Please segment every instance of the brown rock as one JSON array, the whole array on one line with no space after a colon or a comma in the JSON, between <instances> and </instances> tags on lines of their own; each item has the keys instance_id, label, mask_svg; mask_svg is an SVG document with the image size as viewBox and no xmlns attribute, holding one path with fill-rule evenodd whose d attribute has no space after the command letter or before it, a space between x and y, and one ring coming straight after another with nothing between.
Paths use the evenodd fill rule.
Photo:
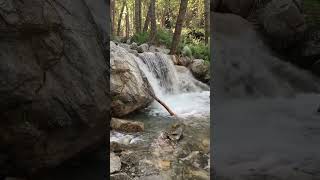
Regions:
<instances>
[{"instance_id":1,"label":"brown rock","mask_svg":"<svg viewBox=\"0 0 320 180\"><path fill-rule=\"evenodd\" d=\"M115 118L112 118L111 123L111 128L118 131L127 132L139 132L144 131L144 123L141 122L131 121Z\"/></svg>"}]
</instances>

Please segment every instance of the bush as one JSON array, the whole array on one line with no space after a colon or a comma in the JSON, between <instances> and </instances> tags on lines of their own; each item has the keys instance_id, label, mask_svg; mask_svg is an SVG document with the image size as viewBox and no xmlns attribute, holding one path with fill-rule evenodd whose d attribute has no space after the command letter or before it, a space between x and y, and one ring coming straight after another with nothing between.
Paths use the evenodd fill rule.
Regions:
<instances>
[{"instance_id":1,"label":"bush","mask_svg":"<svg viewBox=\"0 0 320 180\"><path fill-rule=\"evenodd\" d=\"M134 42L135 42L139 45L144 44L142 43L147 43L149 39L149 33L147 32L140 32L142 33L137 33L133 35L131 41Z\"/></svg>"},{"instance_id":2,"label":"bush","mask_svg":"<svg viewBox=\"0 0 320 180\"><path fill-rule=\"evenodd\" d=\"M192 56L192 51L188 46L184 46L182 50L182 55L190 57Z\"/></svg>"},{"instance_id":3,"label":"bush","mask_svg":"<svg viewBox=\"0 0 320 180\"><path fill-rule=\"evenodd\" d=\"M192 55L197 59L202 59L206 61L210 61L210 53L208 45L206 45L202 42L201 42L197 44L189 44L189 46L192 52Z\"/></svg>"},{"instance_id":4,"label":"bush","mask_svg":"<svg viewBox=\"0 0 320 180\"><path fill-rule=\"evenodd\" d=\"M168 48L170 48L172 43L173 34L169 30L163 29L159 29L157 30L157 34L156 36L157 40L160 45L164 45Z\"/></svg>"}]
</instances>

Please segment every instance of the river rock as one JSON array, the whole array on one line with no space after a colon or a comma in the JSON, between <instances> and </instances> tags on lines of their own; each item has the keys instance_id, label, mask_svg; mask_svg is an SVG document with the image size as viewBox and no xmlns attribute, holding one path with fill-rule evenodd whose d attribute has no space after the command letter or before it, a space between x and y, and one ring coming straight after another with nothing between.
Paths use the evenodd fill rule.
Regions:
<instances>
[{"instance_id":1,"label":"river rock","mask_svg":"<svg viewBox=\"0 0 320 180\"><path fill-rule=\"evenodd\" d=\"M107 27L107 1L93 1L85 0L81 1L59 0L30 0L16 1L9 0L0 2L0 85L0 157L5 156L5 161L0 161L1 175L14 175L35 173L39 169L56 166L66 160L74 157L103 142L105 137L105 125L108 121L110 102L108 91L109 85L108 61L109 57L107 49L108 36Z\"/></svg>"},{"instance_id":2,"label":"river rock","mask_svg":"<svg viewBox=\"0 0 320 180\"><path fill-rule=\"evenodd\" d=\"M110 180L131 180L130 176L129 176L125 173L119 173L115 174L111 174L110 176Z\"/></svg>"},{"instance_id":3,"label":"river rock","mask_svg":"<svg viewBox=\"0 0 320 180\"><path fill-rule=\"evenodd\" d=\"M110 155L110 173L114 173L120 171L121 167L121 162L119 156L115 155L115 153L111 152Z\"/></svg>"},{"instance_id":4,"label":"river rock","mask_svg":"<svg viewBox=\"0 0 320 180\"><path fill-rule=\"evenodd\" d=\"M130 47L131 49L136 50L138 49L138 44L134 42L130 45Z\"/></svg>"},{"instance_id":5,"label":"river rock","mask_svg":"<svg viewBox=\"0 0 320 180\"><path fill-rule=\"evenodd\" d=\"M170 55L172 61L174 65L178 65L178 61L176 57L176 55Z\"/></svg>"},{"instance_id":6,"label":"river rock","mask_svg":"<svg viewBox=\"0 0 320 180\"><path fill-rule=\"evenodd\" d=\"M112 102L111 107L112 116L116 117L120 117L128 114L134 111L145 107L149 105L153 100L148 91L153 91L143 73L139 68L135 60L137 57L127 51L123 48L114 44L113 42L110 42L110 63L111 67L110 90L112 98Z\"/></svg>"},{"instance_id":7,"label":"river rock","mask_svg":"<svg viewBox=\"0 0 320 180\"><path fill-rule=\"evenodd\" d=\"M192 59L191 58L186 56L181 56L183 57L179 57L178 60L178 65L184 66L188 67L186 66L190 66L189 65L192 61Z\"/></svg>"},{"instance_id":8,"label":"river rock","mask_svg":"<svg viewBox=\"0 0 320 180\"><path fill-rule=\"evenodd\" d=\"M144 123L135 121L123 120L125 119L112 118L111 123L111 128L118 131L127 132L139 132L144 131Z\"/></svg>"},{"instance_id":9,"label":"river rock","mask_svg":"<svg viewBox=\"0 0 320 180\"><path fill-rule=\"evenodd\" d=\"M149 45L145 43L143 44L142 44L139 46L138 46L136 50L139 52L137 53L140 53L147 52L149 48Z\"/></svg>"},{"instance_id":10,"label":"river rock","mask_svg":"<svg viewBox=\"0 0 320 180\"><path fill-rule=\"evenodd\" d=\"M210 64L205 62L204 60L200 59L194 59L189 66L190 69L192 73L195 77L201 81L206 83L207 82L210 80L210 73L209 68L210 70Z\"/></svg>"}]
</instances>

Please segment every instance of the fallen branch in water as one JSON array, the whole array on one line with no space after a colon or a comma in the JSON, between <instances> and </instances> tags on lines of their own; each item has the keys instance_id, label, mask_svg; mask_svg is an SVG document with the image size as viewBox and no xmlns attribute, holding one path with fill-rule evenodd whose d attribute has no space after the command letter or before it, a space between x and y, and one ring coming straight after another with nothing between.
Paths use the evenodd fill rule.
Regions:
<instances>
[{"instance_id":1,"label":"fallen branch in water","mask_svg":"<svg viewBox=\"0 0 320 180\"><path fill-rule=\"evenodd\" d=\"M144 80L148 85L144 87L144 91L145 91L154 99L160 104L168 111L171 116L177 117L175 113L162 101L155 95L153 90L149 88L151 88L151 86L148 80L145 76L142 77Z\"/></svg>"},{"instance_id":2,"label":"fallen branch in water","mask_svg":"<svg viewBox=\"0 0 320 180\"><path fill-rule=\"evenodd\" d=\"M149 94L158 102L169 112L171 116L176 116L176 115L166 104L153 94L151 93Z\"/></svg>"}]
</instances>

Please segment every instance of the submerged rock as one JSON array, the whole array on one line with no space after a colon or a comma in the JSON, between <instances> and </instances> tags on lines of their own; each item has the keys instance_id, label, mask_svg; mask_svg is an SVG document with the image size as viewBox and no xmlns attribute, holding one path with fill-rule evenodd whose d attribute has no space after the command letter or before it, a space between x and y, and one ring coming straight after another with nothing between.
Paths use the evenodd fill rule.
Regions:
<instances>
[{"instance_id":1,"label":"submerged rock","mask_svg":"<svg viewBox=\"0 0 320 180\"><path fill-rule=\"evenodd\" d=\"M111 128L118 131L127 132L139 132L144 131L144 123L135 121L130 121L122 119L114 118L112 118L111 123Z\"/></svg>"}]
</instances>

